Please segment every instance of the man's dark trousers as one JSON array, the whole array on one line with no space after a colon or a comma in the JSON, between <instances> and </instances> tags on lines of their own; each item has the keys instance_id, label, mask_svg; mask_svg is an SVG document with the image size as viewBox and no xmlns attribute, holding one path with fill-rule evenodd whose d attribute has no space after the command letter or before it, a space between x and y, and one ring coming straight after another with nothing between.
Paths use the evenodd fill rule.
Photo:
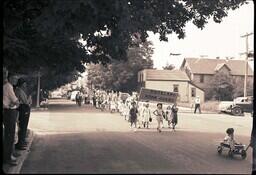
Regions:
<instances>
[{"instance_id":1,"label":"man's dark trousers","mask_svg":"<svg viewBox=\"0 0 256 175\"><path fill-rule=\"evenodd\" d=\"M18 126L18 139L17 146L22 146L26 144L25 139L26 139L28 123L29 123L30 113L30 107L28 105L22 104L21 104L19 108Z\"/></svg>"},{"instance_id":2,"label":"man's dark trousers","mask_svg":"<svg viewBox=\"0 0 256 175\"><path fill-rule=\"evenodd\" d=\"M194 113L196 113L197 109L199 109L199 113L201 113L201 111L200 104L195 104L195 108Z\"/></svg>"},{"instance_id":3,"label":"man's dark trousers","mask_svg":"<svg viewBox=\"0 0 256 175\"><path fill-rule=\"evenodd\" d=\"M12 160L11 159L12 155L14 151L14 146L15 134L15 130L17 119L18 111L15 109L4 109L3 111L3 115L4 133L4 140L3 149L4 161Z\"/></svg>"}]
</instances>

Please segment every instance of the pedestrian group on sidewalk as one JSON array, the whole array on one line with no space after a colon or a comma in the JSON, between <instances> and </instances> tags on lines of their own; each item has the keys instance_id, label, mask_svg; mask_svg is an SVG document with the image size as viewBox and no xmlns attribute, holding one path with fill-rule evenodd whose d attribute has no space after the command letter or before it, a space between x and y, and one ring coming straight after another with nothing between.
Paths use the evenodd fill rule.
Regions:
<instances>
[{"instance_id":1,"label":"pedestrian group on sidewalk","mask_svg":"<svg viewBox=\"0 0 256 175\"><path fill-rule=\"evenodd\" d=\"M16 150L26 150L28 142L26 140L27 134L27 130L30 114L30 107L32 103L31 96L28 96L27 87L26 81L22 78L18 79L17 83L15 84L11 82L12 78L10 74L8 76L8 71L5 67L3 70L3 111L2 109L3 121L2 125L3 131L3 163L13 166L17 165L17 157L21 155ZM17 139L17 143L15 145L15 134L18 133Z\"/></svg>"}]
</instances>

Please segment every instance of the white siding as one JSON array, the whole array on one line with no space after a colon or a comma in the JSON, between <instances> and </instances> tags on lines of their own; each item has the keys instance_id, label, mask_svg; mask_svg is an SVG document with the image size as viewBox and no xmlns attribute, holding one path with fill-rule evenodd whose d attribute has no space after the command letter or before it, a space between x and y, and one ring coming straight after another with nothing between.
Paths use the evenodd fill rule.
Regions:
<instances>
[{"instance_id":1,"label":"white siding","mask_svg":"<svg viewBox=\"0 0 256 175\"><path fill-rule=\"evenodd\" d=\"M193 103L195 98L196 97L192 97L191 90L192 88L196 88L196 96L199 96L202 104L203 102L204 104L205 98L204 91L203 91L200 89L189 83L189 103Z\"/></svg>"}]
</instances>

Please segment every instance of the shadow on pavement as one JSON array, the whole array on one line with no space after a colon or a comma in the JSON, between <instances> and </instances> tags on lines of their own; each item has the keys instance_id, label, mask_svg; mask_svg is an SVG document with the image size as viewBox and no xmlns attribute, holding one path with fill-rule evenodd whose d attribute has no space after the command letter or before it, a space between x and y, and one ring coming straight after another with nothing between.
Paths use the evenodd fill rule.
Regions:
<instances>
[{"instance_id":1,"label":"shadow on pavement","mask_svg":"<svg viewBox=\"0 0 256 175\"><path fill-rule=\"evenodd\" d=\"M216 140L222 140L223 134L202 133L181 131L177 132L164 132L160 133L144 132L101 132L79 133L73 133L45 135L36 135L32 145L30 155L24 163L20 173L112 173L212 173L249 174L251 171L251 161L252 157L250 147L248 151L248 157L243 161L239 156L232 159L228 157L223 153L223 155L218 155L217 152ZM237 136L237 139L245 144L249 142L249 137Z\"/></svg>"}]
</instances>

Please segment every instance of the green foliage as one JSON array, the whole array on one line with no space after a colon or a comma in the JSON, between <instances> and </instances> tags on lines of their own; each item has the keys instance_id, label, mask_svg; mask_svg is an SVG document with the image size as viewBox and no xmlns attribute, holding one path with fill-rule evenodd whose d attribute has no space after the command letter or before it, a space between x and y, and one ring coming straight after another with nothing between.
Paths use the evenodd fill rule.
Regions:
<instances>
[{"instance_id":1,"label":"green foliage","mask_svg":"<svg viewBox=\"0 0 256 175\"><path fill-rule=\"evenodd\" d=\"M245 3L245 0L219 1L220 0L205 1L183 0L184 1L168 0L149 0L145 1L139 0L75 0L16 0L4 0L4 15L3 24L4 28L3 45L4 57L3 64L11 71L20 73L29 74L40 69L48 71L43 76L59 78L59 76L73 75L73 71L84 72L83 63L99 63L106 64L115 60L127 60L127 49L133 45L135 40L145 42L148 36L146 31L152 31L160 34L160 40L167 41L167 34L176 33L179 38L185 38L185 33L184 28L187 22L192 21L198 28L203 28L211 16L215 22L221 22L222 18L226 16L229 9L233 10ZM79 42L81 36L86 42L86 46L81 45Z\"/></svg>"},{"instance_id":2,"label":"green foliage","mask_svg":"<svg viewBox=\"0 0 256 175\"><path fill-rule=\"evenodd\" d=\"M213 98L217 100L226 101L232 101L234 98L243 96L244 94L244 80L243 78L233 77L230 75L225 73L219 72L213 76L213 77L210 83L209 82L209 87L206 91L206 99L208 99L208 100ZM253 82L250 80L248 80L247 83L247 94L248 96L252 96L253 94Z\"/></svg>"},{"instance_id":3,"label":"green foliage","mask_svg":"<svg viewBox=\"0 0 256 175\"><path fill-rule=\"evenodd\" d=\"M210 83L209 84L208 94L207 98L212 97L210 98L214 98L218 100L226 101L233 100L233 92L234 88L232 82L232 76L226 73L218 72L213 76L213 77Z\"/></svg>"},{"instance_id":4,"label":"green foliage","mask_svg":"<svg viewBox=\"0 0 256 175\"><path fill-rule=\"evenodd\" d=\"M90 65L88 71L88 77L89 83L92 83L95 87L100 88L107 90L113 90L125 92L131 92L136 90L137 86L137 75L140 70L153 67L153 62L151 58L153 52L152 43L148 42L143 43L138 45L139 46L134 46L128 49L127 53L128 57L128 61L118 61L114 60L110 65L104 66L100 64L94 65Z\"/></svg>"}]
</instances>

